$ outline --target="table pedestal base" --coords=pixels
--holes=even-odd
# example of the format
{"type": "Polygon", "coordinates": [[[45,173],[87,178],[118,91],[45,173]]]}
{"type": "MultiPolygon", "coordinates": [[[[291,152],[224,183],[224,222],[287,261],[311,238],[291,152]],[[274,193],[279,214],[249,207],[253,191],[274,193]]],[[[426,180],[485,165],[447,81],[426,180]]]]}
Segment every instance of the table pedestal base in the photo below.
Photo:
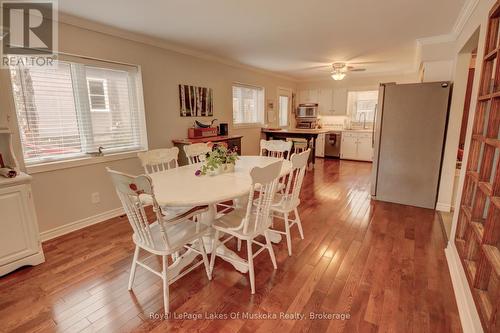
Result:
{"type": "MultiPolygon", "coordinates": [[[[217,254],[220,255],[220,259],[225,260],[224,256],[232,259],[227,261],[238,271],[244,274],[248,272],[248,267],[246,261],[241,258],[237,253],[229,249],[223,244],[219,244],[217,248],[217,254]]],[[[196,258],[199,254],[189,248],[188,250],[179,257],[169,268],[169,273],[170,277],[175,277],[186,267],[190,265],[196,258]]],[[[201,223],[211,225],[215,219],[216,215],[216,210],[215,205],[210,205],[208,211],[202,214],[201,219],[201,223]]],[[[211,254],[213,250],[213,244],[214,232],[210,232],[210,234],[203,237],[203,241],[207,254],[211,254]]],[[[281,240],[281,235],[278,233],[270,231],[269,236],[272,243],[279,243],[281,240]]]]}

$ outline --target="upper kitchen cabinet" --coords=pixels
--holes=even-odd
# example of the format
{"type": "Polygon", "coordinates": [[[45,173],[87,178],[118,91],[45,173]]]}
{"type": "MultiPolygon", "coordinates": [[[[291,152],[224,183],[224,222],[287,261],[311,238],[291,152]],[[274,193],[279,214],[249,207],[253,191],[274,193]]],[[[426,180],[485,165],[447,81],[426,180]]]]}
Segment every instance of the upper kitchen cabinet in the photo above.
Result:
{"type": "Polygon", "coordinates": [[[299,91],[299,103],[318,103],[318,109],[320,115],[329,116],[346,115],[347,111],[347,88],[338,88],[334,89],[330,88],[322,88],[320,89],[307,89],[299,91]]]}
{"type": "Polygon", "coordinates": [[[305,90],[300,90],[299,93],[299,103],[303,104],[304,103],[319,103],[319,90],[315,89],[307,89],[305,90]]]}
{"type": "Polygon", "coordinates": [[[347,97],[348,95],[347,88],[337,88],[333,90],[333,115],[346,115],[347,113],[347,97]]]}
{"type": "Polygon", "coordinates": [[[333,106],[333,89],[320,89],[319,91],[318,106],[318,110],[320,115],[326,115],[326,116],[335,114],[334,113],[333,106]]]}

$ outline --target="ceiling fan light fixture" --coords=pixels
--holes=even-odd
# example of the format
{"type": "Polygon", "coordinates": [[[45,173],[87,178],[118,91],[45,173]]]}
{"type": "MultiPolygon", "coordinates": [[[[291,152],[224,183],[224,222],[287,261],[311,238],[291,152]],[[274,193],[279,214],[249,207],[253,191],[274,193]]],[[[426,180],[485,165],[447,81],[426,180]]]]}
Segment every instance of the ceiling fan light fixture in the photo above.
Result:
{"type": "Polygon", "coordinates": [[[334,80],[339,81],[344,79],[346,75],[344,72],[339,71],[335,71],[333,72],[332,72],[331,76],[334,80]]]}

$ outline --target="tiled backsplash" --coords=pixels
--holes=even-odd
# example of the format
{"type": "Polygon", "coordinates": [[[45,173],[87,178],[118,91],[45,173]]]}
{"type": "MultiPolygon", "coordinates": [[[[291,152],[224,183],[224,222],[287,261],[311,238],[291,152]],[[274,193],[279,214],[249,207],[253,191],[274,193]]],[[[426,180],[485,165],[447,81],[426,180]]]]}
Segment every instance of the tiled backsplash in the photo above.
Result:
{"type": "Polygon", "coordinates": [[[344,116],[321,116],[320,119],[321,126],[326,128],[343,129],[349,126],[349,121],[348,117],[344,116]]]}

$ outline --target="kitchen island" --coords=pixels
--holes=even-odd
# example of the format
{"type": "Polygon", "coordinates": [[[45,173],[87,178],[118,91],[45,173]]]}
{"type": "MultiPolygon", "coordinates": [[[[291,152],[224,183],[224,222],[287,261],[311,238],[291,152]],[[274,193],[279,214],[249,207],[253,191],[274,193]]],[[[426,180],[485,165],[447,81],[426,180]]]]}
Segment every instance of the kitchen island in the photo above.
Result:
{"type": "Polygon", "coordinates": [[[295,138],[301,138],[306,139],[308,143],[308,147],[311,148],[310,161],[314,167],[315,161],[315,150],[316,140],[319,134],[323,134],[329,132],[329,130],[323,129],[269,129],[263,128],[261,132],[265,134],[266,140],[278,139],[295,138]]]}

